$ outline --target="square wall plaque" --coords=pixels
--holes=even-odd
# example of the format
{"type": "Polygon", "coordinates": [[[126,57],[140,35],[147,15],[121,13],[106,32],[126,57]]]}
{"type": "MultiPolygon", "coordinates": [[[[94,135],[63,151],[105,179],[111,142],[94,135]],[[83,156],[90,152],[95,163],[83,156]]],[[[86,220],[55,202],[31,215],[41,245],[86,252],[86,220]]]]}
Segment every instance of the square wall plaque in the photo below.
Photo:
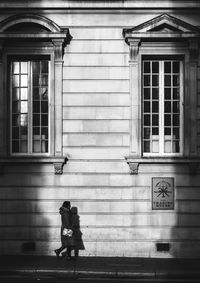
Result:
{"type": "Polygon", "coordinates": [[[174,178],[168,177],[153,177],[152,180],[152,209],[155,210],[173,210],[174,208],[174,178]]]}

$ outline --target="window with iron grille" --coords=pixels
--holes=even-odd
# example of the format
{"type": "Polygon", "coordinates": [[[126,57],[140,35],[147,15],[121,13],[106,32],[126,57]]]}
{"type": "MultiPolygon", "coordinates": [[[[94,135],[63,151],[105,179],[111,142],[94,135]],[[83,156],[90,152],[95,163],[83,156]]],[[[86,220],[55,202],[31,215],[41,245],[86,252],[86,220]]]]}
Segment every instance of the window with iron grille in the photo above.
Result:
{"type": "Polygon", "coordinates": [[[10,131],[11,141],[10,148],[11,154],[49,154],[49,59],[20,60],[20,57],[19,59],[10,60],[10,93],[11,97],[10,100],[10,119],[11,123],[10,131]]]}
{"type": "Polygon", "coordinates": [[[182,60],[170,59],[153,60],[143,59],[142,78],[142,116],[143,120],[142,135],[142,148],[144,156],[153,155],[181,155],[183,151],[183,108],[183,64],[182,60]]]}

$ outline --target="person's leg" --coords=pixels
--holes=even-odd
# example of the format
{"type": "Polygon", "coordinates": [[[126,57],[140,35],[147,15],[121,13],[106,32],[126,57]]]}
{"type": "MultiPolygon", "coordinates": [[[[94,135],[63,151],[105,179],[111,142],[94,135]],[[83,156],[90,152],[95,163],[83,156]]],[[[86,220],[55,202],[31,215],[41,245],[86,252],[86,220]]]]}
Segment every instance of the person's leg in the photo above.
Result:
{"type": "Polygon", "coordinates": [[[71,247],[68,247],[67,250],[67,259],[71,259],[71,251],[72,251],[71,247]]]}
{"type": "Polygon", "coordinates": [[[55,252],[57,257],[59,257],[60,252],[62,252],[65,248],[66,247],[62,246],[58,249],[54,250],[54,252],[55,252]]]}

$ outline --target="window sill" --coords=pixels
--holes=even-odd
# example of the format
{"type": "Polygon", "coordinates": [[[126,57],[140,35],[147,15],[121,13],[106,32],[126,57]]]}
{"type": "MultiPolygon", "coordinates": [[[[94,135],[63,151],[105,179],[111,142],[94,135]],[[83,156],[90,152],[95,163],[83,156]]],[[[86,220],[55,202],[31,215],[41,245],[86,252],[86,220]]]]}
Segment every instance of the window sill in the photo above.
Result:
{"type": "MultiPolygon", "coordinates": [[[[57,174],[62,174],[63,172],[63,167],[65,163],[66,165],[67,159],[68,158],[61,156],[63,157],[57,157],[53,156],[47,157],[43,157],[35,156],[37,157],[29,156],[19,156],[21,157],[16,157],[0,158],[0,168],[2,169],[4,165],[9,164],[52,164],[54,167],[54,173],[57,174]]],[[[1,172],[3,171],[1,170],[0,170],[1,172]]]]}
{"type": "Polygon", "coordinates": [[[138,174],[140,164],[181,164],[188,165],[191,173],[196,173],[196,171],[200,163],[200,158],[190,157],[140,157],[142,158],[131,156],[125,156],[125,159],[130,169],[130,174],[138,174]]]}

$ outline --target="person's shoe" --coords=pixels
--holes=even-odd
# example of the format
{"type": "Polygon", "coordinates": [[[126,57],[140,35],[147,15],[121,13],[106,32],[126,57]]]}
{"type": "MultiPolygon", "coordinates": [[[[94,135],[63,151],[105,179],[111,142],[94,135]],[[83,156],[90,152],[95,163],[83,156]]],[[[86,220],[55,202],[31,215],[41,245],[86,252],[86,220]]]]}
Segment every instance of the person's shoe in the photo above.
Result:
{"type": "Polygon", "coordinates": [[[60,253],[59,249],[58,249],[54,250],[54,251],[58,259],[60,253]]]}
{"type": "Polygon", "coordinates": [[[67,252],[62,252],[61,254],[62,258],[65,258],[67,254],[67,252]]]}

